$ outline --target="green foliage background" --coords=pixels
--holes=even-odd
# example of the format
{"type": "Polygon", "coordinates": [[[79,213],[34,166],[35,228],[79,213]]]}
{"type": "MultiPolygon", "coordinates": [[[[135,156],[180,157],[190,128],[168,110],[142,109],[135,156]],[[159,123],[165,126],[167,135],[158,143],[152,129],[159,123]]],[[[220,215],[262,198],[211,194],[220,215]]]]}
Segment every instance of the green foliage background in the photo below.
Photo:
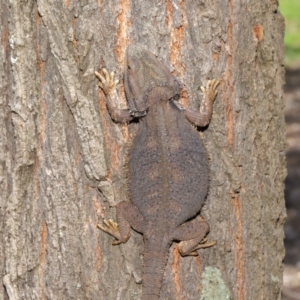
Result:
{"type": "Polygon", "coordinates": [[[280,12],[281,12],[285,19],[286,28],[285,29],[285,35],[286,57],[286,65],[289,66],[296,65],[300,65],[300,0],[280,0],[279,3],[280,12]]]}

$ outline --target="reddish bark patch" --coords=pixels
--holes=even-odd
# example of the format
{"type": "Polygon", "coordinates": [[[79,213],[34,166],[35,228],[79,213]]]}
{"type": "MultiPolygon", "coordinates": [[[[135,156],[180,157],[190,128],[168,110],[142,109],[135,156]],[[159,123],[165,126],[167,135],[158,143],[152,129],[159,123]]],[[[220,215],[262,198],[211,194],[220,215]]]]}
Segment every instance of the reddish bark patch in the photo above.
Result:
{"type": "Polygon", "coordinates": [[[47,225],[45,221],[42,226],[41,237],[41,243],[40,262],[40,281],[42,284],[42,288],[44,296],[43,299],[46,299],[46,288],[44,284],[45,283],[44,276],[46,270],[47,262],[47,225]]]}
{"type": "Polygon", "coordinates": [[[176,291],[176,299],[179,299],[181,288],[179,272],[179,268],[180,258],[181,257],[177,247],[174,247],[173,253],[174,259],[172,265],[172,271],[174,275],[174,280],[176,291]]]}
{"type": "Polygon", "coordinates": [[[227,85],[223,84],[223,81],[221,84],[222,92],[223,90],[222,97],[223,99],[226,104],[226,109],[227,129],[227,138],[229,145],[233,146],[234,140],[234,123],[232,105],[231,100],[234,96],[233,78],[232,73],[233,66],[232,53],[233,38],[232,37],[233,26],[232,22],[229,22],[228,29],[228,47],[229,51],[227,60],[226,73],[225,73],[227,85]]]}
{"type": "MultiPolygon", "coordinates": [[[[234,29],[235,19],[234,2],[233,0],[229,0],[230,19],[228,25],[228,41],[227,48],[228,54],[225,77],[226,75],[226,83],[222,82],[221,86],[224,93],[223,98],[226,104],[226,110],[227,126],[228,130],[227,137],[229,145],[234,146],[234,119],[233,106],[232,102],[235,96],[233,69],[234,59],[235,55],[234,50],[234,29]]],[[[234,242],[234,263],[237,274],[236,281],[236,292],[235,299],[243,300],[246,298],[245,289],[245,278],[244,259],[243,236],[242,208],[239,194],[232,194],[231,201],[234,211],[234,215],[236,222],[235,227],[232,231],[234,242]]]]}
{"type": "Polygon", "coordinates": [[[9,45],[8,38],[9,30],[8,32],[8,27],[4,27],[2,32],[1,41],[2,46],[3,44],[3,49],[5,49],[5,52],[8,53],[9,45]]]}
{"type": "MultiPolygon", "coordinates": [[[[168,27],[170,31],[170,60],[174,68],[173,74],[176,76],[179,76],[183,79],[185,71],[185,66],[182,61],[181,56],[181,46],[184,42],[184,35],[186,28],[187,21],[185,9],[184,5],[184,1],[180,2],[179,6],[182,16],[182,22],[181,26],[177,27],[174,26],[173,17],[173,12],[174,8],[170,0],[166,1],[167,14],[167,18],[166,22],[168,27]]],[[[185,90],[182,90],[181,97],[182,103],[187,106],[188,100],[188,95],[185,90]]]]}
{"type": "Polygon", "coordinates": [[[254,27],[253,30],[254,36],[256,40],[260,42],[263,38],[263,27],[260,25],[258,25],[254,27]]]}
{"type": "Polygon", "coordinates": [[[128,33],[128,31],[131,25],[131,22],[129,18],[127,18],[128,13],[130,10],[131,5],[130,7],[131,2],[128,0],[123,0],[121,1],[121,5],[122,9],[121,12],[117,17],[118,23],[117,44],[116,49],[116,53],[117,59],[119,63],[124,63],[124,54],[129,42],[128,33]]]}
{"type": "Polygon", "coordinates": [[[237,290],[236,295],[236,299],[242,300],[246,299],[245,294],[245,281],[244,258],[243,237],[242,230],[243,226],[242,221],[242,216],[241,211],[242,211],[240,199],[239,194],[234,194],[236,195],[232,195],[231,202],[234,209],[234,214],[236,221],[236,227],[233,231],[234,245],[234,263],[237,274],[237,281],[236,288],[237,290]]]}
{"type": "Polygon", "coordinates": [[[99,244],[97,244],[96,251],[96,270],[99,271],[101,266],[102,259],[101,254],[101,248],[99,244]]]}
{"type": "Polygon", "coordinates": [[[225,103],[226,118],[227,132],[227,139],[230,146],[233,146],[234,142],[234,117],[232,107],[231,99],[233,96],[233,87],[231,82],[232,76],[231,68],[230,64],[232,63],[232,58],[230,57],[226,60],[228,60],[227,64],[227,69],[225,73],[224,80],[222,80],[220,86],[222,91],[221,96],[222,101],[225,103]]]}
{"type": "MultiPolygon", "coordinates": [[[[203,267],[202,264],[200,256],[197,256],[196,259],[196,263],[197,272],[200,278],[201,275],[202,276],[203,267]]],[[[199,294],[201,294],[202,290],[202,285],[200,285],[199,288],[199,294]]]]}
{"type": "Polygon", "coordinates": [[[219,53],[215,53],[214,51],[213,56],[214,63],[215,61],[216,63],[219,59],[219,53]]]}
{"type": "Polygon", "coordinates": [[[182,13],[182,25],[178,27],[175,27],[173,23],[173,6],[170,0],[167,0],[166,4],[167,6],[167,25],[170,30],[170,59],[175,69],[174,73],[175,75],[179,75],[180,74],[182,76],[185,70],[185,68],[182,62],[181,57],[181,45],[183,44],[184,38],[185,27],[186,27],[184,15],[184,4],[180,2],[180,9],[182,13]]]}
{"type": "Polygon", "coordinates": [[[111,154],[112,152],[111,160],[112,168],[116,170],[118,170],[119,166],[119,160],[120,162],[119,155],[119,147],[117,143],[113,141],[111,145],[111,154]]]}
{"type": "Polygon", "coordinates": [[[234,9],[233,0],[229,0],[230,19],[228,25],[228,41],[227,48],[228,54],[226,70],[226,76],[227,86],[221,85],[223,93],[223,99],[226,104],[226,108],[227,130],[228,128],[227,137],[229,145],[233,146],[234,140],[234,122],[232,104],[231,100],[234,96],[234,91],[233,82],[234,82],[232,70],[233,70],[233,58],[232,60],[233,53],[233,49],[234,42],[233,44],[234,18],[234,9]]]}
{"type": "MultiPolygon", "coordinates": [[[[47,112],[48,108],[46,100],[46,92],[45,85],[46,87],[45,72],[45,64],[41,57],[40,52],[40,43],[37,43],[37,49],[36,49],[38,61],[38,68],[40,72],[40,81],[41,89],[40,87],[42,101],[41,102],[41,107],[40,120],[41,124],[40,133],[38,137],[39,141],[39,145],[43,146],[44,139],[47,123],[46,125],[46,120],[47,112]]],[[[39,36],[39,34],[41,21],[41,18],[37,11],[37,30],[39,36]]]]}

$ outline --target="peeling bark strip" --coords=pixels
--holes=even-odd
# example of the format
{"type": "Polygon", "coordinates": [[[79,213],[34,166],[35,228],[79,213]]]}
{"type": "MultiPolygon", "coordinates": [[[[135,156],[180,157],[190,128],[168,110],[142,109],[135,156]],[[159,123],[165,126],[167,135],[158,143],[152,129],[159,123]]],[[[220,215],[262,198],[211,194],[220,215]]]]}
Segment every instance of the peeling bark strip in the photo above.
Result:
{"type": "Polygon", "coordinates": [[[233,0],[229,0],[229,12],[228,35],[228,41],[227,45],[229,54],[227,58],[226,77],[229,86],[227,94],[225,91],[224,95],[226,103],[226,112],[227,122],[226,122],[228,130],[227,136],[229,144],[233,147],[234,139],[234,119],[232,103],[235,96],[234,85],[235,78],[233,72],[233,59],[235,48],[234,36],[235,36],[234,28],[235,24],[234,20],[235,16],[234,11],[233,0]]]}
{"type": "MultiPolygon", "coordinates": [[[[184,36],[187,25],[187,22],[184,7],[184,0],[178,3],[168,0],[166,1],[167,17],[167,25],[170,31],[169,45],[170,53],[170,60],[174,68],[174,75],[181,77],[179,78],[184,78],[185,73],[185,69],[184,65],[182,61],[181,49],[184,44],[184,36]],[[173,19],[176,15],[176,20],[173,19]]],[[[181,100],[184,105],[188,105],[188,95],[184,88],[181,92],[181,100]]]]}
{"type": "Polygon", "coordinates": [[[236,225],[233,230],[234,244],[233,249],[234,247],[234,262],[235,270],[237,274],[236,283],[236,299],[242,300],[246,299],[245,278],[244,261],[245,257],[244,252],[243,229],[243,225],[242,208],[239,196],[237,195],[233,195],[231,201],[234,208],[235,220],[236,225]]]}
{"type": "Polygon", "coordinates": [[[129,40],[128,33],[131,26],[131,23],[129,18],[128,18],[130,14],[131,2],[130,0],[122,0],[121,3],[121,11],[118,16],[117,19],[119,24],[118,30],[118,34],[117,38],[118,44],[116,48],[116,55],[119,63],[123,65],[124,64],[124,60],[125,50],[129,44],[129,40]]]}
{"type": "MultiPolygon", "coordinates": [[[[229,54],[227,58],[227,82],[229,86],[228,89],[224,94],[226,106],[226,113],[227,137],[228,143],[231,147],[235,147],[235,121],[236,114],[234,114],[234,102],[236,95],[235,85],[236,75],[234,63],[235,63],[234,58],[238,50],[235,43],[236,32],[235,29],[237,22],[236,20],[234,0],[228,1],[229,7],[228,37],[228,48],[229,54]]],[[[241,200],[238,194],[231,195],[231,203],[233,207],[234,215],[234,228],[232,228],[233,240],[234,262],[236,277],[235,279],[236,283],[234,290],[232,292],[235,298],[241,300],[246,299],[244,260],[245,259],[244,252],[245,251],[243,237],[243,221],[241,200]]]]}
{"type": "Polygon", "coordinates": [[[181,285],[179,273],[180,263],[181,257],[179,252],[177,248],[174,248],[173,253],[173,257],[174,257],[172,265],[172,269],[174,278],[174,282],[176,289],[176,297],[177,299],[180,295],[181,289],[181,285]]]}
{"type": "Polygon", "coordinates": [[[193,107],[199,107],[200,92],[197,87],[205,84],[209,78],[216,77],[223,79],[210,126],[203,134],[211,162],[211,184],[209,196],[202,210],[211,227],[210,237],[218,242],[216,247],[201,252],[201,259],[187,258],[178,260],[176,249],[172,248],[164,278],[161,299],[205,299],[208,294],[216,297],[225,291],[234,299],[280,299],[283,250],[283,223],[285,214],[283,198],[284,162],[284,128],[282,87],[283,81],[283,23],[276,0],[230,1],[155,0],[151,1],[73,1],[36,0],[18,1],[9,0],[0,2],[0,74],[0,191],[0,279],[0,299],[140,299],[141,264],[142,240],[135,232],[127,245],[111,247],[109,238],[99,232],[96,225],[102,217],[115,217],[115,211],[111,206],[125,199],[125,173],[123,169],[127,142],[135,133],[136,123],[121,128],[110,120],[98,90],[94,72],[105,66],[114,72],[122,82],[124,53],[128,44],[137,42],[156,54],[179,79],[183,87],[182,98],[193,107]]]}
{"type": "Polygon", "coordinates": [[[170,31],[170,59],[175,69],[175,74],[183,77],[184,67],[182,64],[181,57],[181,48],[184,42],[184,37],[186,26],[186,21],[184,9],[184,4],[183,0],[178,7],[174,1],[173,3],[169,0],[167,0],[167,24],[170,31]],[[174,22],[174,15],[179,14],[180,21],[174,22]]]}

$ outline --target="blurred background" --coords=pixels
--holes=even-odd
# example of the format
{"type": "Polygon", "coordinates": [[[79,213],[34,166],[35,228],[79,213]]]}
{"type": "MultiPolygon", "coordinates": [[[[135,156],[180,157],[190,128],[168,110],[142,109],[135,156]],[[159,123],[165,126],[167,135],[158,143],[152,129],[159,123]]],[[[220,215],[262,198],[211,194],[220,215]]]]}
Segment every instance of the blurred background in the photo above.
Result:
{"type": "Polygon", "coordinates": [[[287,166],[288,173],[285,184],[285,197],[287,212],[287,219],[285,225],[285,248],[286,252],[284,272],[284,277],[283,300],[300,300],[300,0],[279,0],[280,11],[284,17],[286,26],[285,31],[285,41],[286,53],[285,57],[286,73],[285,98],[286,102],[285,117],[287,128],[287,146],[286,150],[287,166]]]}

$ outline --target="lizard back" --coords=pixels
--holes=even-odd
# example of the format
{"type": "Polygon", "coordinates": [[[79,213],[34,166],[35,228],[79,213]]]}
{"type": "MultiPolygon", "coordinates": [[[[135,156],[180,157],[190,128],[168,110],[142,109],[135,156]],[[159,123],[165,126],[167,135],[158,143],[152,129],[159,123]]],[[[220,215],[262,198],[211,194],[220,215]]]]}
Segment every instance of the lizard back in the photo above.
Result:
{"type": "Polygon", "coordinates": [[[152,105],[149,109],[148,115],[140,121],[140,128],[133,142],[128,161],[128,181],[130,194],[132,203],[138,207],[146,220],[159,226],[167,220],[173,228],[181,224],[199,212],[206,196],[208,189],[209,174],[208,163],[205,148],[197,132],[187,121],[182,113],[172,101],[161,101],[152,105]]]}

